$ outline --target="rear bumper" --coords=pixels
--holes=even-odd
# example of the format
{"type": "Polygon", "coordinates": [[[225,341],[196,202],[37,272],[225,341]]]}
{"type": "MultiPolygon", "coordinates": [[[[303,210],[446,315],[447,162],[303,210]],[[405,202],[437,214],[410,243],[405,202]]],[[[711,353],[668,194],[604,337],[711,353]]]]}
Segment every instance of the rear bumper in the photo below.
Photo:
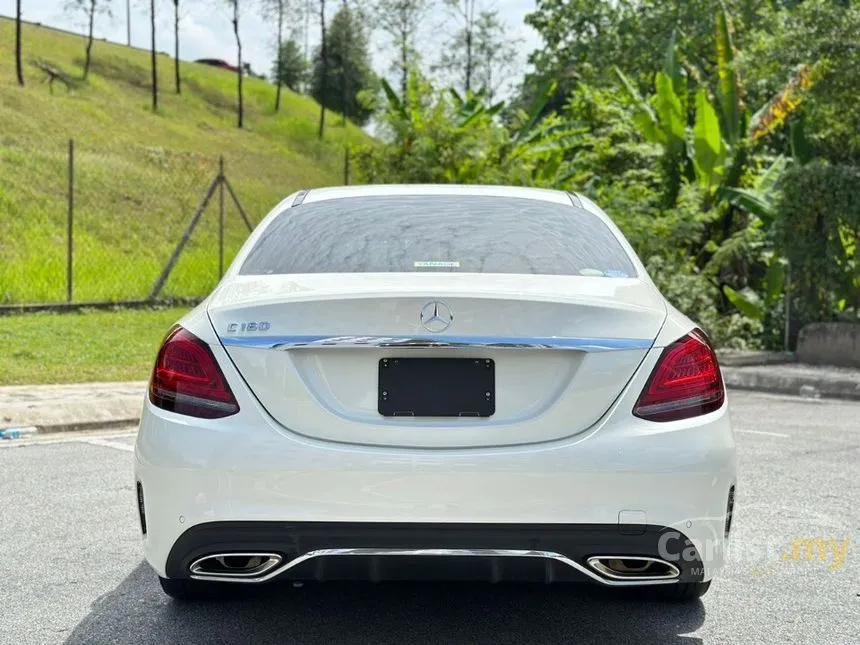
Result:
{"type": "Polygon", "coordinates": [[[679,574],[660,583],[695,582],[703,580],[705,569],[694,544],[682,533],[667,527],[645,526],[623,533],[617,525],[355,523],[234,522],[213,522],[195,526],[184,532],[172,547],[167,559],[166,573],[169,578],[187,578],[192,564],[203,556],[220,553],[268,553],[282,558],[279,564],[257,579],[239,580],[243,582],[266,582],[276,580],[460,580],[565,582],[590,580],[612,586],[625,586],[644,583],[636,580],[621,580],[602,574],[588,563],[589,558],[600,556],[641,556],[670,562],[679,570],[679,574]]]}
{"type": "MultiPolygon", "coordinates": [[[[183,562],[195,548],[209,548],[205,541],[178,548],[197,526],[220,527],[212,545],[231,541],[230,531],[237,529],[236,543],[245,539],[245,526],[262,527],[263,542],[288,558],[313,550],[291,526],[322,526],[337,533],[348,527],[381,525],[381,532],[367,535],[381,539],[396,527],[440,526],[462,537],[461,526],[499,528],[454,543],[456,548],[477,548],[556,549],[566,557],[582,558],[588,548],[597,553],[603,539],[609,545],[655,549],[649,541],[617,544],[627,534],[650,534],[668,528],[682,535],[665,545],[676,557],[684,557],[682,544],[688,539],[696,549],[690,563],[701,562],[703,580],[710,580],[724,563],[727,497],[735,482],[735,450],[727,408],[689,421],[657,424],[629,418],[612,422],[586,436],[534,445],[447,450],[407,449],[335,444],[290,434],[262,415],[242,427],[183,417],[157,409],[145,403],[136,449],[135,475],[143,490],[147,531],[143,538],[145,558],[161,576],[178,575],[171,562],[183,562]],[[567,531],[569,543],[551,544],[555,526],[567,531]]],[[[406,530],[414,543],[360,540],[339,542],[337,548],[385,547],[393,543],[415,549],[426,543],[421,532],[406,530]]]]}

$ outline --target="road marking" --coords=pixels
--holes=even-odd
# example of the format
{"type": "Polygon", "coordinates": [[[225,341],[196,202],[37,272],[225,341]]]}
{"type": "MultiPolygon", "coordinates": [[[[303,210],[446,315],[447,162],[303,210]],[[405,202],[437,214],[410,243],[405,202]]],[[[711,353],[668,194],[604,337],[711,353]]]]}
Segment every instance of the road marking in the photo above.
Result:
{"type": "Polygon", "coordinates": [[[124,451],[133,452],[135,446],[127,444],[100,438],[92,438],[87,440],[81,440],[82,443],[116,449],[124,451]]]}
{"type": "Polygon", "coordinates": [[[0,441],[0,449],[7,448],[20,448],[32,446],[52,445],[85,442],[95,439],[114,439],[136,437],[136,430],[124,429],[115,431],[92,431],[66,432],[31,435],[25,438],[0,441]]]}
{"type": "Polygon", "coordinates": [[[735,429],[734,431],[738,433],[744,433],[753,434],[783,438],[790,438],[790,435],[788,434],[773,432],[752,430],[748,429],[735,429]]]}

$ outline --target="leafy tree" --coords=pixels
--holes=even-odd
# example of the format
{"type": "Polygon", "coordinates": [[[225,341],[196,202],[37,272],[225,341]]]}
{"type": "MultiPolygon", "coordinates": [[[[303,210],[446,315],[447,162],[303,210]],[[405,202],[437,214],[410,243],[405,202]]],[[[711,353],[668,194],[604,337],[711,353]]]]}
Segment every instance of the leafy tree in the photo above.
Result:
{"type": "MultiPolygon", "coordinates": [[[[281,52],[274,64],[272,75],[279,87],[283,85],[295,92],[300,92],[306,79],[309,65],[296,41],[291,38],[281,44],[281,52]]],[[[278,102],[276,98],[276,112],[278,108],[278,102]]]]}
{"type": "Polygon", "coordinates": [[[443,0],[457,29],[446,44],[436,69],[447,73],[454,79],[457,86],[467,94],[481,88],[491,97],[505,79],[515,59],[517,41],[511,38],[499,18],[496,10],[489,8],[480,0],[443,0]]]}
{"type": "Polygon", "coordinates": [[[85,51],[85,57],[83,75],[83,80],[87,79],[91,63],[92,48],[94,40],[94,28],[96,16],[101,15],[111,16],[110,0],[68,0],[66,6],[66,10],[71,13],[82,13],[85,17],[87,33],[85,51]]]}
{"type": "Polygon", "coordinates": [[[756,29],[763,29],[772,14],[767,3],[754,0],[545,0],[538,3],[534,12],[526,16],[526,23],[536,30],[544,40],[544,46],[530,55],[529,60],[535,70],[524,78],[521,93],[525,103],[530,102],[535,93],[551,78],[559,81],[559,92],[547,105],[550,110],[561,110],[568,96],[579,81],[599,86],[613,81],[613,66],[620,65],[637,89],[645,92],[653,88],[653,70],[661,66],[666,45],[671,34],[675,31],[684,48],[677,53],[684,68],[708,82],[715,72],[713,54],[716,40],[711,17],[724,5],[735,18],[735,43],[743,47],[756,29]]]}
{"type": "Polygon", "coordinates": [[[484,89],[491,100],[509,77],[516,60],[516,47],[521,41],[512,37],[507,31],[505,26],[499,19],[497,10],[481,12],[476,23],[474,42],[476,65],[475,73],[480,87],[484,89]]]}
{"type": "Polygon", "coordinates": [[[359,124],[365,124],[372,113],[372,108],[362,101],[363,92],[374,89],[377,81],[370,64],[366,29],[358,13],[344,4],[334,16],[324,42],[317,51],[314,59],[311,84],[311,95],[325,108],[337,111],[359,124]]]}
{"type": "Polygon", "coordinates": [[[417,35],[424,19],[434,6],[436,0],[376,0],[373,13],[374,25],[390,37],[397,54],[392,64],[392,69],[399,73],[401,96],[406,96],[410,69],[418,67],[420,56],[416,46],[417,35]]]}
{"type": "Polygon", "coordinates": [[[462,87],[467,95],[472,89],[472,80],[475,65],[474,56],[474,36],[478,15],[478,0],[444,0],[444,4],[453,15],[455,20],[459,25],[453,40],[446,44],[446,51],[440,62],[439,67],[462,75],[462,87]]]}
{"type": "Polygon", "coordinates": [[[264,18],[275,21],[276,27],[276,57],[273,67],[272,75],[276,85],[276,91],[274,108],[277,113],[280,108],[282,86],[285,85],[297,92],[299,85],[292,80],[297,75],[301,78],[305,73],[304,67],[297,66],[300,59],[303,64],[306,58],[299,53],[299,49],[295,41],[296,35],[300,32],[295,26],[290,30],[291,36],[289,41],[284,41],[284,21],[291,16],[295,19],[296,24],[302,16],[302,11],[307,12],[309,8],[307,2],[300,0],[261,0],[261,6],[264,18]],[[290,58],[285,60],[285,55],[290,58]]]}

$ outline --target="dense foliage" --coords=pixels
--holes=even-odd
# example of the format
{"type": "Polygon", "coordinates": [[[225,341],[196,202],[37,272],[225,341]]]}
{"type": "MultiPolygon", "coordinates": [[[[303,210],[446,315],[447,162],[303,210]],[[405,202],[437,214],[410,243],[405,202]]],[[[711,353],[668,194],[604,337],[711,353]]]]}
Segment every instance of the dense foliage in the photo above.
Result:
{"type": "Polygon", "coordinates": [[[416,72],[403,96],[384,83],[387,100],[379,116],[382,143],[357,150],[359,177],[366,181],[501,183],[541,186],[579,191],[598,201],[624,230],[663,291],[676,306],[699,322],[721,345],[735,347],[782,347],[786,304],[791,304],[790,338],[808,321],[858,317],[858,167],[860,152],[857,93],[859,86],[856,33],[860,33],[860,14],[855,3],[824,0],[761,3],[750,0],[660,2],[656,0],[578,1],[542,0],[527,21],[542,34],[547,46],[532,55],[533,71],[523,81],[521,93],[508,105],[491,102],[485,94],[437,88],[416,72]]]}
{"type": "Polygon", "coordinates": [[[805,320],[826,319],[833,312],[859,311],[860,307],[860,263],[857,248],[860,237],[860,168],[854,166],[832,165],[821,162],[815,162],[792,168],[785,173],[774,231],[777,248],[790,262],[793,274],[794,300],[802,309],[797,313],[805,320]]]}

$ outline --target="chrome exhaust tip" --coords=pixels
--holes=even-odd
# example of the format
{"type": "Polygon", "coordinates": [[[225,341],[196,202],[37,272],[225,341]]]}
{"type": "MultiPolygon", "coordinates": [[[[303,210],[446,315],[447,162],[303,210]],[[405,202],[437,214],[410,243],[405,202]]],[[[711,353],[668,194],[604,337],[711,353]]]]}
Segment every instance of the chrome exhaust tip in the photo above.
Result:
{"type": "Polygon", "coordinates": [[[595,556],[586,560],[589,566],[603,576],[615,580],[639,580],[643,581],[660,580],[670,580],[680,576],[680,570],[677,566],[662,559],[642,556],[595,556]]]}
{"type": "Polygon", "coordinates": [[[244,552],[240,553],[221,553],[204,556],[194,561],[189,567],[190,578],[227,581],[238,579],[250,580],[261,577],[281,563],[283,559],[280,555],[272,553],[257,553],[244,552]]]}

